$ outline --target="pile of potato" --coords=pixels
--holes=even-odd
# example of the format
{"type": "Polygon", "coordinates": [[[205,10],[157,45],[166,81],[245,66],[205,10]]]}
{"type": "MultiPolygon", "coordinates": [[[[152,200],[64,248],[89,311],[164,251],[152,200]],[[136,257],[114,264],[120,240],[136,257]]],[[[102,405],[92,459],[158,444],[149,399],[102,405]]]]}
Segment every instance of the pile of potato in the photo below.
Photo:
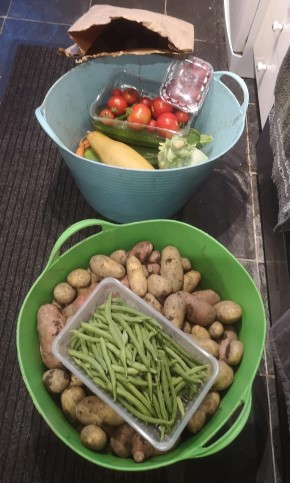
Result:
{"type": "Polygon", "coordinates": [[[70,374],[52,354],[52,342],[66,323],[75,313],[102,279],[113,276],[162,314],[177,327],[182,330],[202,348],[218,359],[219,373],[210,391],[187,425],[187,431],[194,434],[201,430],[218,408],[220,403],[220,392],[225,390],[233,383],[235,366],[239,364],[243,356],[243,345],[239,339],[235,324],[241,320],[242,312],[240,305],[234,301],[221,299],[220,295],[212,289],[201,289],[202,274],[192,267],[190,260],[182,256],[175,246],[165,246],[161,251],[155,250],[150,241],[140,241],[128,251],[119,249],[108,255],[98,254],[91,256],[88,268],[77,268],[68,274],[65,281],[58,284],[53,291],[53,300],[39,308],[37,319],[41,358],[47,369],[42,379],[49,392],[60,395],[60,403],[67,419],[79,430],[82,444],[93,451],[110,451],[121,457],[133,457],[136,462],[141,462],[157,453],[155,449],[96,396],[91,394],[74,375],[70,374]]]}

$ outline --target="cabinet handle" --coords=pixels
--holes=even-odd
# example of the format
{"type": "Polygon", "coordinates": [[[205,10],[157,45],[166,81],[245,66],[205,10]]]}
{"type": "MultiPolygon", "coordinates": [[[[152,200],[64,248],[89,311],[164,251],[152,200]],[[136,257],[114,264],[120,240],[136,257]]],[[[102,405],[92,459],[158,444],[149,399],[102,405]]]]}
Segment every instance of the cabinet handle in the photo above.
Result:
{"type": "Polygon", "coordinates": [[[258,62],[256,66],[257,71],[261,72],[262,71],[266,71],[267,69],[267,64],[266,64],[262,62],[258,62]]]}
{"type": "Polygon", "coordinates": [[[276,20],[275,20],[272,25],[272,29],[274,32],[277,31],[282,31],[284,26],[283,24],[276,20]]]}

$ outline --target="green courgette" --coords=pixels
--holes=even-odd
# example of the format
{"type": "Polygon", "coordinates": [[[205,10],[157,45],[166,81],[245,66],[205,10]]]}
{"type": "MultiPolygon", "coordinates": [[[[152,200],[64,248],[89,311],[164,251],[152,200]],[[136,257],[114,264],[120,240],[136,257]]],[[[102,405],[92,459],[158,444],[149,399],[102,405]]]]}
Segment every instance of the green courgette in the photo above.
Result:
{"type": "MultiPolygon", "coordinates": [[[[142,146],[148,148],[153,148],[158,149],[160,143],[165,141],[164,137],[160,136],[155,133],[151,133],[145,130],[141,131],[134,130],[127,127],[119,127],[112,125],[104,124],[100,121],[93,120],[93,125],[94,129],[108,136],[112,139],[123,142],[132,146],[142,146]]],[[[202,134],[195,128],[190,128],[187,134],[184,136],[189,144],[191,144],[199,148],[203,145],[212,142],[212,135],[202,134]]]]}

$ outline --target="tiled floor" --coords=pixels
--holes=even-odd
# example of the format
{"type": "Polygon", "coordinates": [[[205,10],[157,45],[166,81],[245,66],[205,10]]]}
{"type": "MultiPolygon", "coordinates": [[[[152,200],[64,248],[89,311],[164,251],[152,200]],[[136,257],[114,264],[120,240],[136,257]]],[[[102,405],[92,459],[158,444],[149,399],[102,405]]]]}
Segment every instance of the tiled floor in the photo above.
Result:
{"type": "MultiPolygon", "coordinates": [[[[255,84],[254,80],[246,80],[250,94],[250,101],[244,134],[235,147],[222,161],[208,179],[204,190],[199,190],[178,216],[179,219],[203,229],[216,238],[235,254],[252,276],[260,289],[267,309],[268,298],[264,257],[263,236],[261,227],[257,183],[257,164],[255,148],[260,133],[255,84]],[[209,220],[219,220],[213,224],[209,224],[209,220]]],[[[275,374],[268,344],[253,388],[253,405],[249,421],[238,441],[233,443],[230,455],[235,460],[235,451],[243,449],[244,461],[237,461],[241,482],[278,483],[286,482],[284,472],[283,448],[279,436],[279,423],[275,374]],[[248,456],[248,447],[252,450],[252,454],[248,456]]],[[[0,98],[2,97],[8,81],[9,72],[17,45],[21,43],[36,44],[54,47],[65,47],[72,44],[67,32],[70,25],[93,4],[104,2],[84,0],[50,0],[49,2],[28,0],[1,0],[0,7],[0,98]]],[[[135,7],[144,8],[178,17],[195,24],[195,54],[211,63],[215,70],[227,70],[227,64],[223,30],[223,2],[219,0],[179,0],[147,0],[141,3],[136,0],[124,0],[115,3],[124,7],[135,7]]],[[[222,463],[217,456],[213,463],[218,467],[222,463]]],[[[223,481],[220,468],[217,481],[223,481]]],[[[189,463],[186,471],[191,475],[191,468],[189,463]]]]}

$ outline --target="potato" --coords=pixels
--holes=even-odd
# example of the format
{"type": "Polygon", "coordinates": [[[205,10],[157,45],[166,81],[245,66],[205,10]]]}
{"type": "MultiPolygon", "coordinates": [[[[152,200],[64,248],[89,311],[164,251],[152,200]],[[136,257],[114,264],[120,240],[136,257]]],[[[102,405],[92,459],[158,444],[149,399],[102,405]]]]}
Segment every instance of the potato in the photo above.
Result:
{"type": "Polygon", "coordinates": [[[243,356],[243,344],[241,341],[237,340],[233,340],[229,345],[229,349],[226,356],[226,361],[229,365],[234,366],[238,364],[241,360],[243,356]]]}
{"type": "Polygon", "coordinates": [[[206,422],[206,416],[205,412],[198,408],[190,419],[187,424],[187,428],[192,434],[196,434],[205,426],[206,422]]]}
{"type": "Polygon", "coordinates": [[[227,356],[229,349],[230,343],[235,340],[237,339],[237,334],[233,326],[227,326],[227,328],[223,333],[221,337],[218,341],[219,349],[219,359],[223,360],[227,360],[227,356]]]}
{"type": "Polygon", "coordinates": [[[215,303],[216,315],[217,320],[224,324],[233,324],[238,321],[241,317],[242,315],[242,311],[241,306],[237,303],[233,301],[229,300],[223,300],[216,304],[215,303]]]}
{"type": "Polygon", "coordinates": [[[127,275],[130,287],[132,291],[140,297],[144,297],[147,293],[148,289],[147,279],[143,269],[143,266],[138,258],[133,255],[129,255],[126,266],[127,270],[127,275]]]}
{"type": "Polygon", "coordinates": [[[122,249],[117,249],[119,250],[116,250],[110,254],[110,258],[111,258],[118,263],[125,267],[126,267],[126,265],[128,257],[128,252],[122,249]]]}
{"type": "Polygon", "coordinates": [[[195,297],[195,294],[188,294],[186,300],[186,317],[188,321],[205,327],[213,323],[216,319],[216,311],[214,307],[204,300],[195,297]]]}
{"type": "Polygon", "coordinates": [[[76,409],[77,405],[80,401],[86,397],[86,394],[84,388],[80,386],[72,386],[65,388],[61,395],[61,406],[65,416],[69,422],[73,424],[73,425],[77,425],[79,421],[76,415],[76,409]]]}
{"type": "Polygon", "coordinates": [[[77,293],[75,289],[72,286],[65,282],[60,282],[62,283],[57,284],[54,289],[53,291],[53,295],[56,301],[61,304],[64,305],[71,303],[76,297],[77,293]]]}
{"type": "Polygon", "coordinates": [[[152,274],[160,274],[160,272],[161,268],[159,263],[149,263],[148,265],[147,263],[147,268],[149,275],[152,274]]]}
{"type": "Polygon", "coordinates": [[[194,270],[190,270],[184,274],[183,289],[183,291],[191,293],[192,292],[193,292],[200,282],[201,280],[201,276],[200,272],[194,270]]]}
{"type": "Polygon", "coordinates": [[[182,330],[186,333],[189,334],[191,334],[192,326],[193,325],[189,322],[185,320],[183,324],[182,330]]]}
{"type": "Polygon", "coordinates": [[[163,314],[163,308],[159,301],[154,297],[154,295],[148,292],[147,293],[144,298],[144,302],[145,301],[149,304],[156,310],[162,314],[163,314]]]}
{"type": "Polygon", "coordinates": [[[161,256],[161,255],[160,251],[156,250],[153,250],[151,254],[148,259],[148,263],[151,264],[156,264],[154,263],[160,264],[161,256]]]}
{"type": "Polygon", "coordinates": [[[93,451],[100,451],[104,449],[107,443],[107,436],[104,430],[95,424],[91,424],[84,427],[81,431],[80,435],[81,443],[87,448],[93,451]]]}
{"type": "Polygon", "coordinates": [[[40,351],[42,360],[46,367],[50,369],[57,368],[62,368],[62,363],[53,356],[52,351],[52,345],[54,340],[59,333],[65,325],[66,321],[65,317],[61,313],[59,309],[53,304],[43,304],[39,309],[37,315],[37,329],[39,338],[40,346],[40,351]]]}
{"type": "Polygon", "coordinates": [[[186,310],[186,306],[184,292],[179,292],[172,294],[167,297],[164,303],[163,310],[164,316],[178,328],[182,328],[184,322],[186,310]]]}
{"type": "Polygon", "coordinates": [[[218,293],[213,290],[209,289],[205,289],[203,290],[195,291],[194,294],[197,298],[204,300],[210,304],[210,305],[214,305],[220,301],[220,297],[218,293]]]}
{"type": "Polygon", "coordinates": [[[222,337],[224,330],[224,326],[220,322],[216,321],[209,326],[208,327],[208,331],[210,335],[210,337],[214,339],[218,339],[221,337],[222,337]]]}
{"type": "Polygon", "coordinates": [[[73,386],[83,386],[83,382],[75,375],[71,373],[70,377],[70,381],[69,385],[70,387],[73,386]]]}
{"type": "Polygon", "coordinates": [[[101,281],[103,279],[107,277],[112,277],[118,279],[122,279],[126,274],[125,267],[108,256],[104,255],[96,255],[90,258],[90,268],[94,273],[97,277],[97,281],[101,281]]]}
{"type": "Polygon", "coordinates": [[[44,373],[42,379],[45,386],[48,391],[55,394],[59,394],[69,385],[70,381],[70,377],[69,373],[65,370],[59,369],[50,369],[44,373]]]}
{"type": "Polygon", "coordinates": [[[191,263],[189,259],[185,257],[181,257],[182,266],[183,266],[184,273],[190,271],[192,268],[191,263]]]}
{"type": "Polygon", "coordinates": [[[193,434],[198,433],[217,410],[219,406],[220,402],[220,396],[218,392],[214,391],[210,391],[205,397],[197,410],[190,419],[187,425],[187,429],[193,434]]]}
{"type": "Polygon", "coordinates": [[[173,293],[183,290],[183,282],[184,274],[181,257],[179,252],[177,248],[173,246],[167,246],[162,250],[161,255],[161,268],[160,275],[169,280],[172,284],[173,289],[173,293]]]}
{"type": "Polygon", "coordinates": [[[160,275],[156,274],[151,274],[148,279],[147,281],[148,287],[148,292],[150,292],[156,298],[160,301],[164,301],[165,298],[172,293],[172,283],[167,279],[160,275]]]}
{"type": "Polygon", "coordinates": [[[216,341],[213,340],[209,338],[198,338],[191,334],[187,334],[190,336],[188,337],[192,337],[196,344],[201,348],[210,354],[217,358],[219,353],[219,347],[216,341]]]}
{"type": "Polygon", "coordinates": [[[84,425],[92,424],[101,425],[102,423],[106,423],[112,426],[116,426],[124,422],[123,418],[97,396],[95,395],[91,395],[82,398],[76,406],[75,413],[77,420],[84,425]]]}
{"type": "Polygon", "coordinates": [[[67,283],[73,287],[77,289],[87,287],[90,285],[91,281],[91,277],[89,272],[85,269],[81,268],[77,268],[69,273],[67,277],[67,283]]]}
{"type": "Polygon", "coordinates": [[[129,424],[124,422],[124,423],[117,427],[110,439],[110,446],[114,454],[120,457],[125,458],[131,456],[132,446],[132,439],[135,431],[129,424]]]}
{"type": "Polygon", "coordinates": [[[200,339],[210,339],[210,335],[207,329],[206,328],[199,325],[193,325],[191,329],[191,333],[195,338],[200,339]]]}
{"type": "Polygon", "coordinates": [[[218,360],[219,369],[217,377],[212,387],[212,389],[216,390],[217,391],[221,391],[227,389],[232,383],[234,379],[234,372],[232,368],[226,362],[222,360],[218,360]]]}
{"type": "Polygon", "coordinates": [[[147,241],[143,241],[139,242],[135,245],[133,247],[129,252],[129,256],[134,256],[143,264],[148,260],[151,255],[153,251],[153,246],[151,242],[147,241]]]}
{"type": "Polygon", "coordinates": [[[81,306],[87,299],[92,291],[95,289],[98,284],[96,283],[95,283],[84,289],[83,290],[81,294],[74,300],[74,302],[66,306],[62,311],[63,315],[67,318],[72,317],[81,306]]]}

